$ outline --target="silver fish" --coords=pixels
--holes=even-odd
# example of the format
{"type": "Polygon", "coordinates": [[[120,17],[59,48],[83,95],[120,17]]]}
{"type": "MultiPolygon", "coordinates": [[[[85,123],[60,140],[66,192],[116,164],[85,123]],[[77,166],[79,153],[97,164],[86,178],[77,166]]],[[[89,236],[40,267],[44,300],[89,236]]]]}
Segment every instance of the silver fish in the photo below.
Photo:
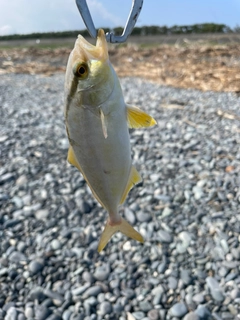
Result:
{"type": "Polygon", "coordinates": [[[68,153],[68,161],[81,172],[98,202],[108,211],[109,217],[99,242],[98,251],[100,252],[106,245],[114,233],[118,231],[140,242],[144,241],[142,236],[119,214],[118,207],[124,203],[128,193],[133,186],[141,181],[140,175],[132,164],[129,133],[128,128],[150,127],[156,124],[155,120],[150,116],[136,107],[127,105],[124,100],[119,80],[109,60],[107,44],[104,31],[100,29],[95,47],[79,35],[68,61],[65,80],[65,106],[64,113],[67,133],[70,145],[68,153]]]}

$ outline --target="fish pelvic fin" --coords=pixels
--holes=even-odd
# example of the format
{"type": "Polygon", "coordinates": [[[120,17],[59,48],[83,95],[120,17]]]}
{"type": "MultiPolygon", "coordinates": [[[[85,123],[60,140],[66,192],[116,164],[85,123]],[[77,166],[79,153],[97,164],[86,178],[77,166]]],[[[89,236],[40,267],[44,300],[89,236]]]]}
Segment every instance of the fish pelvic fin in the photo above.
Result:
{"type": "Polygon", "coordinates": [[[98,247],[98,252],[101,252],[105,247],[111,238],[116,232],[120,231],[120,232],[128,237],[138,241],[144,244],[144,240],[141,234],[134,229],[125,219],[121,218],[121,221],[117,224],[111,225],[109,219],[106,224],[103,232],[100,239],[98,247]]]}
{"type": "Polygon", "coordinates": [[[81,167],[77,160],[73,149],[72,146],[70,146],[68,151],[68,155],[67,160],[70,164],[76,167],[81,173],[86,181],[94,196],[97,200],[102,206],[104,209],[105,207],[104,205],[98,196],[95,191],[91,186],[81,167]]]}
{"type": "Polygon", "coordinates": [[[142,111],[142,110],[135,106],[128,105],[126,106],[127,112],[127,120],[129,128],[133,128],[150,127],[155,125],[156,124],[157,124],[156,120],[146,113],[142,111]]]}
{"type": "Polygon", "coordinates": [[[67,160],[70,164],[74,166],[82,173],[82,170],[75,156],[72,146],[70,146],[68,152],[67,160]]]}
{"type": "Polygon", "coordinates": [[[132,166],[131,169],[129,179],[122,196],[120,202],[120,204],[122,204],[124,203],[129,192],[134,186],[142,181],[142,179],[140,175],[134,166],[132,166]]]}

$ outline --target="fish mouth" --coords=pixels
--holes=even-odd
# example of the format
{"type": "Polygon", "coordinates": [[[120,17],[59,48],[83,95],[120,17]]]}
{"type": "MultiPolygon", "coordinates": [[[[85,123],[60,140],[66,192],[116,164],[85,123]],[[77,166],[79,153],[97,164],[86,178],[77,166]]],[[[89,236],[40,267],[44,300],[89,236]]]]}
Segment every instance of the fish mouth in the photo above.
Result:
{"type": "Polygon", "coordinates": [[[103,29],[99,29],[96,43],[96,47],[90,43],[80,35],[78,37],[75,44],[75,52],[76,56],[81,57],[81,59],[85,62],[86,62],[91,59],[96,59],[101,61],[102,62],[106,62],[108,59],[108,48],[105,34],[103,29]]]}

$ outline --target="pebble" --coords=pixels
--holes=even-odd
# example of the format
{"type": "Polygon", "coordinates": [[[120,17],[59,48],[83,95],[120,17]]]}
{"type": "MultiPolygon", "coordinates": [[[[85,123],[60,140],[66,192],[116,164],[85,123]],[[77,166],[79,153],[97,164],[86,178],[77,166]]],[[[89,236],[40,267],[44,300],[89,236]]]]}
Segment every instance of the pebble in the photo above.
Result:
{"type": "Polygon", "coordinates": [[[136,212],[136,217],[139,222],[149,222],[151,219],[151,215],[147,213],[144,213],[143,211],[140,211],[136,212]]]}
{"type": "Polygon", "coordinates": [[[147,315],[149,319],[150,320],[159,320],[160,318],[159,311],[155,309],[153,309],[149,311],[147,315]]]}
{"type": "Polygon", "coordinates": [[[102,288],[99,286],[95,286],[88,288],[84,293],[84,298],[86,298],[90,296],[97,296],[101,291],[102,293],[102,288]]]}
{"type": "Polygon", "coordinates": [[[106,316],[104,315],[111,314],[112,310],[112,306],[110,302],[106,301],[103,301],[100,305],[99,311],[101,315],[106,316]]]}
{"type": "Polygon", "coordinates": [[[217,301],[222,301],[224,300],[224,296],[222,291],[219,285],[219,284],[215,278],[211,277],[207,277],[206,280],[207,286],[209,287],[211,295],[212,295],[213,299],[215,299],[217,301]]]}
{"type": "Polygon", "coordinates": [[[6,320],[17,320],[17,311],[15,307],[10,307],[7,311],[7,313],[5,319],[6,320]]]}
{"type": "Polygon", "coordinates": [[[184,316],[183,320],[200,320],[200,318],[197,314],[193,312],[190,312],[184,316]]]}
{"type": "Polygon", "coordinates": [[[97,203],[82,176],[75,168],[66,163],[68,144],[62,115],[64,74],[48,76],[20,74],[5,74],[0,77],[0,101],[2,113],[0,124],[7,139],[1,142],[3,158],[9,160],[0,167],[0,203],[1,207],[0,218],[0,319],[58,320],[127,320],[127,311],[136,319],[147,320],[189,320],[204,319],[227,320],[237,317],[240,298],[239,251],[240,206],[239,175],[237,170],[229,171],[240,166],[240,154],[238,146],[237,120],[218,116],[219,107],[229,114],[240,116],[240,99],[235,93],[205,92],[161,86],[138,79],[129,78],[121,79],[125,98],[151,114],[158,121],[158,127],[130,131],[133,160],[143,179],[143,183],[133,188],[119,212],[145,237],[145,243],[141,244],[119,233],[115,234],[101,253],[97,252],[98,242],[107,218],[107,212],[97,203]],[[180,109],[159,108],[163,104],[185,106],[180,109]]]}
{"type": "Polygon", "coordinates": [[[173,211],[171,208],[167,207],[165,207],[162,212],[161,216],[164,218],[164,217],[168,217],[168,216],[172,215],[173,211]]]}
{"type": "Polygon", "coordinates": [[[152,309],[152,305],[147,301],[140,301],[139,306],[139,307],[141,311],[146,312],[150,311],[152,309]]]}
{"type": "Polygon", "coordinates": [[[31,261],[29,265],[29,271],[34,275],[42,271],[44,267],[44,265],[39,261],[34,261],[36,260],[32,261],[31,261]]]}
{"type": "Polygon", "coordinates": [[[202,293],[199,293],[195,294],[192,298],[192,300],[198,304],[202,304],[205,300],[204,295],[202,293]]]}
{"type": "Polygon", "coordinates": [[[17,251],[13,251],[10,255],[9,257],[9,261],[13,262],[14,263],[19,263],[23,262],[27,260],[26,256],[22,253],[17,251]]]}
{"type": "Polygon", "coordinates": [[[168,278],[168,285],[169,289],[171,289],[175,290],[177,288],[178,282],[178,281],[175,277],[171,276],[168,278]]]}
{"type": "Polygon", "coordinates": [[[187,309],[185,304],[181,302],[175,304],[170,308],[169,313],[173,316],[182,318],[180,317],[182,317],[186,314],[188,310],[187,309]]]}
{"type": "Polygon", "coordinates": [[[37,210],[35,213],[35,215],[36,219],[41,220],[46,220],[49,216],[49,210],[45,209],[43,210],[37,210]]]}
{"type": "Polygon", "coordinates": [[[89,288],[89,284],[88,284],[81,286],[72,290],[72,295],[74,296],[81,295],[89,288]]]}
{"type": "Polygon", "coordinates": [[[144,313],[140,311],[137,311],[132,313],[133,319],[140,320],[142,320],[145,316],[145,314],[144,313]]]}
{"type": "Polygon", "coordinates": [[[104,265],[97,267],[95,272],[94,275],[95,278],[100,281],[103,281],[108,279],[110,271],[109,265],[106,264],[104,265]]]}
{"type": "Polygon", "coordinates": [[[127,222],[128,220],[130,224],[133,225],[136,223],[136,219],[135,215],[133,211],[127,207],[124,209],[124,214],[127,220],[127,222]]]}
{"type": "Polygon", "coordinates": [[[160,230],[158,233],[158,236],[161,242],[170,243],[172,242],[172,237],[170,233],[164,230],[160,230]]]}
{"type": "Polygon", "coordinates": [[[208,319],[209,316],[211,316],[211,314],[207,308],[207,307],[201,304],[199,306],[198,304],[196,311],[195,309],[195,313],[201,318],[199,319],[208,319]]]}
{"type": "Polygon", "coordinates": [[[60,241],[56,239],[53,239],[51,242],[51,247],[53,250],[57,250],[61,249],[62,246],[61,245],[60,241]]]}

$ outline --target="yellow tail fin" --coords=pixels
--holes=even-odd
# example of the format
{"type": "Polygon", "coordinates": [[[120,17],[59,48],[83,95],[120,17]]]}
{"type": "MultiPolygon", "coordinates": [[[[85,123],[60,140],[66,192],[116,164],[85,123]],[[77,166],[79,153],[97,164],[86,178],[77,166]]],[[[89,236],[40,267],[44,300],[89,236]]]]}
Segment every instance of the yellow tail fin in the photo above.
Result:
{"type": "Polygon", "coordinates": [[[119,231],[125,235],[129,237],[142,243],[144,242],[144,240],[140,233],[137,232],[127,221],[122,218],[121,217],[121,221],[119,224],[111,226],[108,220],[105,226],[105,228],[101,236],[98,247],[98,252],[102,251],[104,249],[108,242],[115,233],[119,231]]]}

